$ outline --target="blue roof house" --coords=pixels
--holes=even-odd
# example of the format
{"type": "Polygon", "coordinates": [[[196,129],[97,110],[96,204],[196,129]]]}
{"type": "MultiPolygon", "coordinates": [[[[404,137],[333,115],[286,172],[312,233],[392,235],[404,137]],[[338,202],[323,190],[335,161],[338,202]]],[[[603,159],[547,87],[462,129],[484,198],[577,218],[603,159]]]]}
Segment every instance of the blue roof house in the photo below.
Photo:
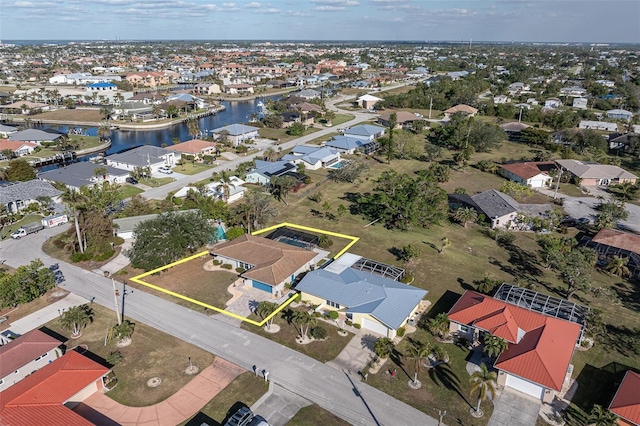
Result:
{"type": "Polygon", "coordinates": [[[372,141],[384,135],[385,131],[385,127],[376,126],[367,124],[355,126],[344,131],[343,135],[349,137],[372,141]]]}
{"type": "Polygon", "coordinates": [[[255,139],[259,136],[258,132],[258,128],[241,124],[236,123],[211,130],[215,138],[218,139],[225,133],[227,137],[236,147],[240,143],[246,140],[251,140],[255,139]]]}
{"type": "Polygon", "coordinates": [[[291,162],[295,164],[304,164],[307,170],[316,170],[320,168],[328,168],[340,161],[340,153],[338,150],[328,147],[296,145],[290,153],[283,156],[282,160],[291,162]]]}
{"type": "Polygon", "coordinates": [[[115,84],[106,82],[99,82],[95,83],[89,84],[87,86],[87,90],[93,92],[99,92],[110,91],[114,92],[117,90],[117,86],[115,84]]]}
{"type": "Polygon", "coordinates": [[[326,142],[325,146],[336,149],[343,154],[354,154],[358,149],[366,154],[373,152],[379,148],[378,142],[370,141],[347,136],[335,136],[333,139],[326,142]]]}
{"type": "Polygon", "coordinates": [[[319,309],[344,313],[349,320],[367,330],[390,338],[394,338],[398,329],[414,318],[420,308],[421,302],[428,292],[424,290],[381,276],[347,266],[340,260],[354,255],[345,254],[335,262],[326,268],[308,272],[295,288],[301,293],[301,299],[319,305],[319,309]]]}
{"type": "Polygon", "coordinates": [[[272,176],[281,176],[287,173],[287,172],[296,171],[296,166],[288,161],[278,161],[272,162],[257,160],[255,162],[256,167],[248,172],[246,176],[246,182],[268,185],[272,176]]]}

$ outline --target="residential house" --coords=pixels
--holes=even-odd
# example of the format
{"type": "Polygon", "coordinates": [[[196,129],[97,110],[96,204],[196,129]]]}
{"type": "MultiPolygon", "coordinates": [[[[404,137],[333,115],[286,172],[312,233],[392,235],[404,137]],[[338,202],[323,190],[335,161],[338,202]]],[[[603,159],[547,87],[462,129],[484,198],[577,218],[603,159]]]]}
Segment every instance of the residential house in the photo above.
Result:
{"type": "Polygon", "coordinates": [[[25,334],[14,339],[0,346],[0,392],[4,391],[34,372],[52,362],[63,354],[61,347],[63,342],[37,329],[35,329],[25,334]]]}
{"type": "Polygon", "coordinates": [[[620,150],[620,149],[625,150],[629,149],[635,143],[640,143],[640,127],[638,131],[630,132],[624,134],[614,133],[609,136],[609,148],[613,150],[613,149],[620,150]]]}
{"type": "Polygon", "coordinates": [[[384,100],[375,96],[368,94],[358,97],[356,101],[356,102],[358,106],[368,110],[370,110],[374,109],[376,104],[384,100]]]}
{"type": "Polygon", "coordinates": [[[460,113],[472,117],[476,115],[478,111],[477,109],[468,105],[463,104],[459,104],[452,107],[444,111],[444,119],[446,120],[450,119],[453,114],[460,113]]]}
{"type": "Polygon", "coordinates": [[[225,137],[235,146],[245,141],[255,139],[259,137],[258,128],[236,123],[211,130],[215,138],[219,140],[220,138],[225,137]]]}
{"type": "Polygon", "coordinates": [[[590,238],[586,236],[581,239],[580,244],[584,245],[593,249],[603,260],[607,261],[616,256],[627,259],[627,267],[629,271],[631,279],[640,279],[640,236],[630,233],[617,230],[603,228],[594,237],[590,238]]]}
{"type": "Polygon", "coordinates": [[[35,129],[27,129],[25,130],[19,131],[12,133],[8,135],[8,139],[12,141],[29,142],[39,145],[43,142],[56,142],[64,135],[58,132],[52,132],[43,130],[35,129]]]}
{"type": "Polygon", "coordinates": [[[55,182],[63,184],[68,188],[77,190],[84,186],[91,186],[105,182],[109,182],[115,184],[122,184],[126,182],[126,178],[130,176],[130,170],[122,168],[113,167],[108,165],[97,164],[92,162],[76,162],[58,168],[43,172],[38,173],[38,178],[50,182],[55,182]],[[101,169],[105,169],[103,173],[96,174],[96,170],[100,171],[101,169]]]}
{"type": "Polygon", "coordinates": [[[201,84],[196,84],[193,89],[193,93],[197,95],[210,95],[223,93],[222,92],[219,84],[211,83],[203,83],[201,84]]]}
{"type": "Polygon", "coordinates": [[[587,90],[581,87],[578,87],[574,86],[572,87],[565,87],[560,89],[560,94],[564,96],[583,97],[587,94],[587,90]]]}
{"type": "Polygon", "coordinates": [[[573,101],[572,106],[575,108],[585,110],[588,108],[588,99],[586,98],[578,97],[573,99],[573,101]]]}
{"type": "Polygon", "coordinates": [[[303,98],[307,100],[316,99],[320,98],[322,94],[318,91],[313,89],[303,89],[298,92],[294,93],[295,96],[303,98]]]}
{"type": "Polygon", "coordinates": [[[521,132],[525,129],[531,127],[531,126],[521,122],[508,122],[510,123],[505,123],[499,126],[506,132],[509,141],[522,142],[522,136],[521,132]]]}
{"type": "Polygon", "coordinates": [[[279,161],[271,162],[259,160],[255,160],[255,168],[249,171],[246,176],[246,181],[250,183],[255,183],[265,185],[269,185],[271,177],[275,176],[278,177],[286,175],[290,175],[296,171],[296,166],[288,161],[279,161]]]}
{"type": "Polygon", "coordinates": [[[628,370],[618,388],[614,397],[609,406],[609,410],[619,417],[617,423],[620,426],[640,426],[640,391],[640,374],[630,370],[628,370]]]}
{"type": "Polygon", "coordinates": [[[561,167],[563,171],[566,171],[576,178],[580,178],[580,184],[584,186],[593,186],[598,185],[605,186],[627,182],[635,184],[637,180],[637,176],[617,166],[612,165],[586,162],[570,159],[554,160],[561,167]]]}
{"type": "Polygon", "coordinates": [[[168,85],[170,82],[169,77],[165,73],[152,71],[146,72],[140,72],[127,74],[125,78],[133,87],[158,87],[164,85],[168,85]]]}
{"type": "Polygon", "coordinates": [[[633,116],[633,113],[629,111],[622,109],[614,109],[606,111],[606,115],[607,117],[613,119],[623,120],[629,122],[633,116]]]}
{"type": "Polygon", "coordinates": [[[367,330],[394,339],[399,328],[404,326],[414,318],[427,291],[397,281],[387,277],[378,275],[352,267],[362,257],[346,253],[324,268],[308,272],[296,286],[296,290],[300,292],[302,300],[310,301],[314,305],[319,305],[317,310],[336,311],[344,313],[347,319],[367,330]]]}
{"type": "Polygon", "coordinates": [[[556,170],[557,168],[555,162],[551,161],[547,161],[545,162],[526,162],[506,164],[501,166],[501,174],[507,179],[535,188],[542,188],[550,186],[554,179],[549,174],[551,170],[556,170]]]}
{"type": "Polygon", "coordinates": [[[224,92],[228,94],[235,95],[246,95],[254,93],[254,89],[252,85],[248,84],[230,84],[224,86],[224,92]]]}
{"type": "MultiPolygon", "coordinates": [[[[212,197],[218,200],[222,200],[230,204],[243,198],[247,188],[243,186],[246,182],[236,176],[232,176],[228,185],[228,193],[225,193],[224,184],[221,182],[212,182],[204,185],[204,194],[212,197]]],[[[198,191],[197,187],[187,186],[177,191],[173,196],[175,198],[185,198],[190,190],[198,191]]]]}
{"type": "Polygon", "coordinates": [[[524,92],[530,90],[530,86],[529,85],[522,82],[517,82],[510,84],[507,88],[508,93],[512,96],[519,95],[524,92]]]}
{"type": "Polygon", "coordinates": [[[199,139],[194,139],[173,145],[166,148],[167,150],[174,151],[182,155],[188,155],[193,156],[197,159],[201,160],[205,155],[215,155],[217,148],[217,143],[203,140],[199,139]]]}
{"type": "Polygon", "coordinates": [[[8,213],[18,213],[24,208],[33,203],[37,203],[39,197],[48,197],[55,203],[60,202],[59,198],[62,192],[58,190],[49,183],[36,179],[27,181],[11,183],[5,186],[0,186],[0,203],[6,206],[8,213]]]}
{"type": "Polygon", "coordinates": [[[493,99],[494,104],[505,104],[511,102],[511,100],[508,96],[504,95],[496,95],[498,96],[494,96],[493,99]]]}
{"type": "Polygon", "coordinates": [[[552,97],[553,98],[549,98],[545,101],[544,108],[551,109],[556,109],[563,105],[560,99],[552,97]]]}
{"type": "MultiPolygon", "coordinates": [[[[577,343],[581,335],[581,324],[563,319],[553,310],[556,316],[546,315],[540,312],[543,307],[536,307],[534,303],[527,305],[525,301],[516,301],[512,303],[467,290],[449,311],[450,331],[472,341],[478,341],[481,334],[489,333],[505,340],[508,344],[507,350],[500,354],[493,365],[498,371],[498,384],[511,388],[548,403],[552,402],[557,393],[561,391],[566,380],[570,380],[571,374],[570,363],[577,343]]],[[[556,307],[565,301],[554,299],[556,307]]],[[[548,300],[549,296],[540,295],[542,301],[548,300]]]]}
{"type": "Polygon", "coordinates": [[[282,161],[288,161],[294,164],[304,164],[307,170],[316,170],[320,168],[329,168],[340,161],[340,152],[337,150],[326,146],[322,147],[300,145],[296,145],[291,152],[282,157],[282,161]]]}
{"type": "Polygon", "coordinates": [[[93,92],[100,93],[105,93],[107,92],[114,93],[117,91],[117,87],[115,84],[111,83],[103,82],[98,82],[100,83],[96,83],[88,84],[86,87],[88,92],[93,93],[93,92]]]}
{"type": "Polygon", "coordinates": [[[249,234],[245,234],[237,238],[217,246],[211,252],[215,259],[236,268],[245,269],[239,274],[244,280],[244,285],[268,292],[275,297],[280,297],[285,291],[284,285],[293,283],[298,275],[311,269],[312,261],[317,256],[315,252],[292,245],[249,234]]]}
{"type": "Polygon", "coordinates": [[[291,106],[296,109],[300,112],[304,114],[308,114],[314,112],[321,115],[324,115],[324,112],[321,106],[307,102],[302,102],[304,103],[295,104],[291,106]]]}
{"type": "MultiPolygon", "coordinates": [[[[395,111],[396,117],[396,128],[411,129],[412,125],[415,121],[421,121],[422,119],[417,116],[413,113],[405,111],[395,111]]],[[[377,118],[378,123],[386,127],[389,127],[390,118],[393,112],[387,112],[381,115],[377,118]]]]}
{"type": "Polygon", "coordinates": [[[372,141],[384,135],[386,128],[377,126],[374,125],[364,124],[362,125],[358,125],[345,130],[343,133],[344,136],[354,138],[365,140],[372,141]]]}
{"type": "Polygon", "coordinates": [[[5,138],[7,138],[9,135],[18,131],[18,128],[14,126],[5,125],[0,123],[0,137],[5,138]]]}
{"type": "Polygon", "coordinates": [[[347,136],[335,136],[330,141],[325,142],[325,146],[336,149],[342,154],[354,154],[358,150],[365,154],[369,154],[376,151],[379,147],[378,142],[347,136]]]}
{"type": "Polygon", "coordinates": [[[618,124],[613,122],[607,122],[587,120],[581,120],[579,124],[579,129],[583,129],[598,130],[612,132],[618,132],[618,124]]]}
{"type": "Polygon", "coordinates": [[[6,139],[0,139],[0,159],[11,159],[13,155],[13,157],[19,157],[32,154],[38,145],[38,144],[30,142],[13,141],[6,139]],[[3,152],[9,149],[13,154],[7,158],[3,152]]]}
{"type": "Polygon", "coordinates": [[[163,148],[148,145],[144,145],[122,153],[110,155],[106,157],[107,165],[119,169],[124,169],[129,171],[133,171],[139,168],[150,168],[152,173],[156,172],[162,166],[173,167],[176,162],[176,152],[163,148]]]}
{"type": "Polygon", "coordinates": [[[22,100],[8,104],[0,105],[0,112],[8,114],[29,114],[33,112],[39,111],[45,111],[50,109],[49,105],[45,103],[40,103],[22,100]]]}
{"type": "Polygon", "coordinates": [[[72,409],[96,392],[103,391],[105,376],[109,373],[109,369],[82,355],[78,351],[72,350],[44,367],[34,372],[18,383],[3,391],[0,395],[0,418],[3,426],[17,426],[46,424],[50,426],[65,426],[69,425],[80,426],[89,426],[94,424],[72,409]]]}

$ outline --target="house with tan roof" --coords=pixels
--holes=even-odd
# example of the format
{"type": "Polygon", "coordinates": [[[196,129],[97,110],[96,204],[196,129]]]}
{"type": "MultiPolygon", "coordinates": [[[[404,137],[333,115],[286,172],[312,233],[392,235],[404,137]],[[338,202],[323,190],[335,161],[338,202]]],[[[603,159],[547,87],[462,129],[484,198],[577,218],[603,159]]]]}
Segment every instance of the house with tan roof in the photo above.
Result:
{"type": "Polygon", "coordinates": [[[277,297],[283,294],[285,284],[294,282],[297,274],[311,270],[312,260],[316,257],[316,253],[296,246],[269,239],[248,234],[244,235],[215,247],[211,252],[214,258],[225,264],[230,264],[234,268],[241,268],[240,276],[244,279],[244,285],[268,292],[277,297]]]}
{"type": "Polygon", "coordinates": [[[640,374],[634,372],[629,369],[626,373],[612,401],[609,406],[609,410],[613,413],[619,416],[618,425],[623,426],[640,426],[640,374]]]}
{"type": "Polygon", "coordinates": [[[569,159],[554,160],[561,168],[580,180],[580,184],[584,186],[606,186],[628,182],[635,184],[638,178],[637,176],[617,166],[592,162],[587,162],[569,159]]]}
{"type": "Polygon", "coordinates": [[[70,351],[13,386],[0,393],[0,423],[5,426],[41,425],[56,426],[73,426],[94,425],[72,409],[93,394],[104,389],[104,379],[110,370],[75,351],[70,351]]]}
{"type": "Polygon", "coordinates": [[[194,139],[173,145],[166,148],[167,150],[174,151],[180,154],[192,155],[198,159],[200,159],[205,155],[215,155],[216,151],[217,143],[203,140],[199,139],[194,139]]]}
{"type": "Polygon", "coordinates": [[[535,188],[543,188],[551,185],[553,179],[549,173],[557,168],[554,161],[549,161],[545,162],[523,162],[519,163],[505,164],[500,167],[501,174],[507,179],[535,188]]]}
{"type": "Polygon", "coordinates": [[[61,347],[63,342],[39,330],[35,329],[0,346],[0,393],[23,379],[37,370],[52,362],[63,354],[61,347]]]}
{"type": "Polygon", "coordinates": [[[453,114],[460,113],[472,117],[476,115],[478,111],[477,109],[468,105],[463,104],[459,104],[452,107],[444,111],[444,116],[445,120],[450,119],[453,114]]]}
{"type": "Polygon", "coordinates": [[[481,341],[480,336],[487,333],[504,339],[509,347],[496,359],[494,366],[498,371],[498,384],[509,387],[546,402],[551,402],[571,376],[570,363],[577,343],[581,335],[582,328],[580,323],[565,320],[562,316],[542,313],[551,311],[551,306],[536,308],[534,304],[524,307],[472,291],[466,291],[450,310],[448,314],[451,332],[474,342],[481,341]]]}
{"type": "Polygon", "coordinates": [[[581,239],[580,243],[595,250],[602,259],[608,260],[615,256],[627,259],[626,265],[629,270],[630,278],[640,279],[640,236],[631,233],[610,229],[601,229],[592,239],[586,236],[581,239]]]}
{"type": "MultiPolygon", "coordinates": [[[[420,121],[421,119],[413,113],[406,111],[395,111],[396,117],[396,128],[410,129],[412,125],[415,121],[420,121]]],[[[388,128],[389,124],[390,118],[393,112],[387,112],[378,116],[378,123],[388,128]]]]}

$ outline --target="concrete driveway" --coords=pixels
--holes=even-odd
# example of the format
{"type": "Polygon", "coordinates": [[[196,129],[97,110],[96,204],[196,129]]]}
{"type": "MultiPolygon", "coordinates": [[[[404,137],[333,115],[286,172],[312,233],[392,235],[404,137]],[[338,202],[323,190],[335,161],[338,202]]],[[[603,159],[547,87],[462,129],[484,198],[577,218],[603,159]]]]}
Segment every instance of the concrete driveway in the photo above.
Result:
{"type": "MultiPolygon", "coordinates": [[[[588,217],[594,222],[598,213],[594,208],[601,203],[599,199],[592,197],[566,197],[563,202],[563,206],[566,212],[574,218],[588,217]]],[[[640,233],[640,206],[628,203],[626,205],[626,209],[630,216],[625,220],[618,221],[617,226],[620,229],[640,233]]]]}
{"type": "Polygon", "coordinates": [[[312,404],[310,401],[294,393],[287,390],[283,387],[270,382],[269,391],[254,404],[251,409],[254,413],[260,415],[268,420],[269,424],[273,426],[285,426],[296,414],[302,408],[312,404]]]}
{"type": "Polygon", "coordinates": [[[344,370],[354,374],[362,370],[371,359],[375,356],[374,347],[375,342],[380,336],[373,333],[367,330],[360,330],[338,355],[335,359],[325,364],[340,370],[344,370]]]}
{"type": "Polygon", "coordinates": [[[535,426],[541,405],[541,401],[509,388],[505,387],[494,403],[494,410],[487,426],[535,426]]]}

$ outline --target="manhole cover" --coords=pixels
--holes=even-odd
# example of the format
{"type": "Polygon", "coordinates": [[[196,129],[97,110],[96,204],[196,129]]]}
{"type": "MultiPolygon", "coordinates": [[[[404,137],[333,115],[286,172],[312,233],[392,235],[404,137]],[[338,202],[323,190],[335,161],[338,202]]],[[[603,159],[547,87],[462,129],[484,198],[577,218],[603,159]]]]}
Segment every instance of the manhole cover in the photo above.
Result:
{"type": "Polygon", "coordinates": [[[147,386],[152,388],[157,387],[162,383],[162,379],[159,377],[151,377],[147,382],[147,386]]]}

